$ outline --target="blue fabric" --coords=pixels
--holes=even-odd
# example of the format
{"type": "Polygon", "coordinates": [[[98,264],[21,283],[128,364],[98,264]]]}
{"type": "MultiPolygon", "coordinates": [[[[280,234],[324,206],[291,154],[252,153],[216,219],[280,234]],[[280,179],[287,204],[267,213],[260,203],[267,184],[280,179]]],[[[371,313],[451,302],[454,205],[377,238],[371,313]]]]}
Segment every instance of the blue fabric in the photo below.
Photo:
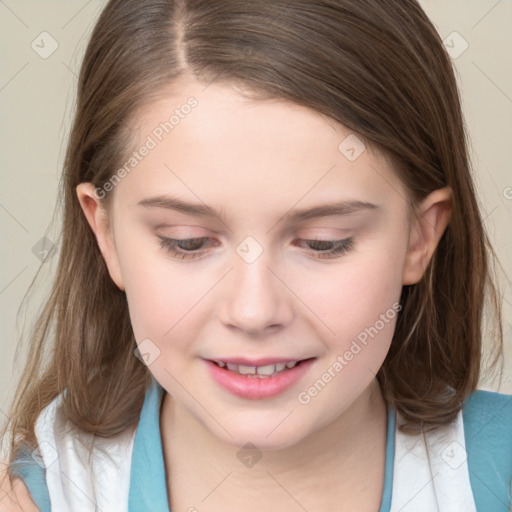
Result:
{"type": "Polygon", "coordinates": [[[508,512],[512,510],[511,496],[512,476],[512,395],[503,394],[489,391],[477,390],[466,401],[463,408],[463,418],[469,475],[476,506],[478,512],[508,512]]]}
{"type": "Polygon", "coordinates": [[[387,441],[386,444],[385,467],[385,477],[383,493],[379,512],[389,512],[391,507],[391,503],[393,483],[395,447],[396,410],[392,407],[388,405],[387,441]]]}
{"type": "Polygon", "coordinates": [[[32,451],[28,448],[22,448],[21,453],[11,465],[11,470],[13,474],[23,480],[34,502],[41,512],[51,512],[50,500],[45,477],[45,468],[39,465],[32,456],[32,451]]]}
{"type": "Polygon", "coordinates": [[[165,391],[153,377],[150,386],[147,390],[133,446],[128,507],[129,512],[169,512],[169,501],[167,493],[166,478],[159,423],[161,402],[165,391]]]}
{"type": "MultiPolygon", "coordinates": [[[[511,512],[512,458],[512,395],[478,390],[468,397],[463,408],[463,419],[470,480],[478,512],[511,512]]],[[[135,512],[170,512],[160,431],[160,411],[164,390],[153,377],[147,390],[135,436],[132,457],[129,496],[129,512],[135,512]]],[[[50,501],[45,479],[45,470],[31,457],[31,451],[28,447],[11,465],[13,474],[22,478],[30,493],[34,502],[41,512],[51,512],[50,501]]],[[[379,512],[389,512],[391,505],[395,448],[396,411],[389,406],[388,415],[384,488],[379,512]]]]}
{"type": "MultiPolygon", "coordinates": [[[[153,377],[151,386],[147,391],[139,425],[134,442],[129,499],[129,512],[140,512],[149,510],[157,512],[170,512],[165,473],[159,421],[161,401],[164,395],[164,390],[153,377]]],[[[391,505],[395,443],[395,429],[396,415],[394,409],[389,406],[388,411],[385,473],[384,489],[379,512],[389,512],[391,505]]]]}

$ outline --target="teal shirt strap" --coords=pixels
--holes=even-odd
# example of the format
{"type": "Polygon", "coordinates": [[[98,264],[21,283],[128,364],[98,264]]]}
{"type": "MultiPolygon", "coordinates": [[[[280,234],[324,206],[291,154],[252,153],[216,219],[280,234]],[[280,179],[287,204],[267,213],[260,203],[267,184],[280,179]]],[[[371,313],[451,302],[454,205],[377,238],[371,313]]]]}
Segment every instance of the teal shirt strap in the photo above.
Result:
{"type": "Polygon", "coordinates": [[[385,467],[385,477],[383,493],[379,512],[389,512],[391,508],[391,503],[393,483],[395,447],[396,410],[392,407],[388,405],[387,439],[386,444],[385,467]]]}
{"type": "MultiPolygon", "coordinates": [[[[169,512],[169,499],[167,491],[166,478],[159,422],[161,400],[165,392],[156,380],[152,378],[152,383],[146,392],[146,395],[134,441],[132,456],[129,498],[129,512],[140,512],[148,510],[156,512],[169,512]]],[[[396,411],[388,405],[387,433],[386,438],[385,477],[384,488],[379,512],[389,512],[391,507],[395,446],[396,411]]]]}
{"type": "Polygon", "coordinates": [[[489,391],[477,390],[470,395],[463,406],[463,418],[466,449],[468,457],[467,461],[471,486],[478,512],[508,512],[512,510],[511,496],[512,474],[512,395],[508,395],[489,391]]]}
{"type": "Polygon", "coordinates": [[[150,386],[146,391],[145,398],[141,412],[139,422],[135,436],[132,454],[128,512],[169,512],[169,502],[167,491],[166,478],[159,424],[160,418],[160,407],[164,391],[158,382],[152,377],[150,386]]]}
{"type": "Polygon", "coordinates": [[[30,494],[33,501],[38,508],[40,512],[51,512],[51,508],[50,499],[46,482],[45,473],[45,468],[39,465],[31,455],[33,451],[27,448],[21,451],[20,455],[15,459],[11,465],[11,470],[14,475],[22,479],[30,494]]]}

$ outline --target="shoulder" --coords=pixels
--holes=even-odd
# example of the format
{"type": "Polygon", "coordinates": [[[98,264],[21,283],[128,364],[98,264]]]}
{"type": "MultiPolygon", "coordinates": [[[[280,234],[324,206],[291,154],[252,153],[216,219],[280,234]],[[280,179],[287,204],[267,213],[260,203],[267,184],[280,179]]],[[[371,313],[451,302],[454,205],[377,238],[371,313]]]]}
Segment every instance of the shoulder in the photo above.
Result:
{"type": "Polygon", "coordinates": [[[512,472],[512,395],[482,390],[476,390],[466,399],[462,411],[466,445],[474,451],[486,451],[490,454],[496,454],[512,472]]]}
{"type": "Polygon", "coordinates": [[[504,407],[511,406],[512,395],[499,392],[477,389],[468,396],[465,403],[465,407],[470,407],[477,403],[487,409],[492,408],[496,408],[500,409],[504,407]]]}
{"type": "Polygon", "coordinates": [[[494,511],[509,510],[503,506],[510,503],[510,492],[512,484],[512,395],[482,390],[475,390],[465,401],[462,412],[467,459],[469,474],[477,505],[484,510],[494,511]]]}
{"type": "Polygon", "coordinates": [[[0,496],[7,496],[4,501],[0,501],[0,512],[14,511],[21,510],[29,512],[37,511],[40,512],[49,512],[51,508],[44,466],[33,457],[34,453],[27,445],[22,445],[17,453],[17,455],[9,467],[9,472],[12,476],[12,480],[8,477],[7,470],[8,466],[4,463],[1,467],[1,491],[0,496]]]}
{"type": "Polygon", "coordinates": [[[503,435],[502,441],[512,443],[512,395],[497,392],[481,390],[476,390],[468,396],[463,406],[463,415],[464,423],[467,428],[472,434],[476,435],[483,430],[488,434],[499,433],[503,435]]]}
{"type": "Polygon", "coordinates": [[[21,478],[17,477],[11,481],[8,476],[5,465],[1,465],[0,468],[0,512],[39,512],[39,508],[32,501],[30,493],[21,478]]]}

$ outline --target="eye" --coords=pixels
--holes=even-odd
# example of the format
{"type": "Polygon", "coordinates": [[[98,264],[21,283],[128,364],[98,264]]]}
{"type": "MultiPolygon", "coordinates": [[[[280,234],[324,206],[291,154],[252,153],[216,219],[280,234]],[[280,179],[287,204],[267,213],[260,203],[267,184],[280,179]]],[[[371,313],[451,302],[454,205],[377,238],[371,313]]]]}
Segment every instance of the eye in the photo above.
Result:
{"type": "Polygon", "coordinates": [[[193,259],[201,256],[201,252],[197,251],[202,248],[204,241],[209,240],[206,237],[186,239],[181,240],[177,239],[173,239],[161,236],[157,236],[160,238],[160,246],[162,247],[174,257],[178,259],[193,259]]]}
{"type": "MultiPolygon", "coordinates": [[[[208,237],[185,239],[173,239],[161,236],[157,236],[160,240],[160,246],[170,253],[174,258],[181,259],[194,259],[202,255],[204,246],[209,239],[208,237]]],[[[300,240],[300,242],[307,245],[312,251],[313,257],[322,259],[331,258],[335,258],[351,251],[354,246],[354,242],[352,238],[340,240],[300,240]]]]}
{"type": "Polygon", "coordinates": [[[313,249],[313,257],[322,259],[330,258],[334,258],[340,255],[347,253],[352,250],[354,246],[354,242],[352,238],[349,238],[341,240],[320,240],[316,239],[312,240],[302,240],[301,242],[305,243],[309,247],[313,249]]]}

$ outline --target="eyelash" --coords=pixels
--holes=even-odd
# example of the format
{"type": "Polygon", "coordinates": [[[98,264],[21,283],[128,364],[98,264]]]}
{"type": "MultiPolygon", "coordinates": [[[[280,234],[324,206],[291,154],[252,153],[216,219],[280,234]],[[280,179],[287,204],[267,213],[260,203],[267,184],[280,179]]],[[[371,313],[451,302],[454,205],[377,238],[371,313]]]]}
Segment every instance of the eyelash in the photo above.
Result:
{"type": "MultiPolygon", "coordinates": [[[[327,251],[313,251],[317,254],[313,257],[320,259],[326,259],[339,257],[351,251],[354,246],[354,242],[352,238],[348,238],[343,240],[315,240],[307,239],[301,241],[309,243],[320,243],[335,244],[334,248],[327,251]],[[322,256],[326,254],[329,256],[322,256]]],[[[157,236],[160,240],[160,246],[168,252],[174,257],[178,259],[187,259],[192,260],[201,256],[201,252],[193,252],[191,251],[183,252],[176,250],[176,246],[181,243],[200,242],[208,239],[204,237],[187,239],[173,239],[161,236],[157,236]]]]}

